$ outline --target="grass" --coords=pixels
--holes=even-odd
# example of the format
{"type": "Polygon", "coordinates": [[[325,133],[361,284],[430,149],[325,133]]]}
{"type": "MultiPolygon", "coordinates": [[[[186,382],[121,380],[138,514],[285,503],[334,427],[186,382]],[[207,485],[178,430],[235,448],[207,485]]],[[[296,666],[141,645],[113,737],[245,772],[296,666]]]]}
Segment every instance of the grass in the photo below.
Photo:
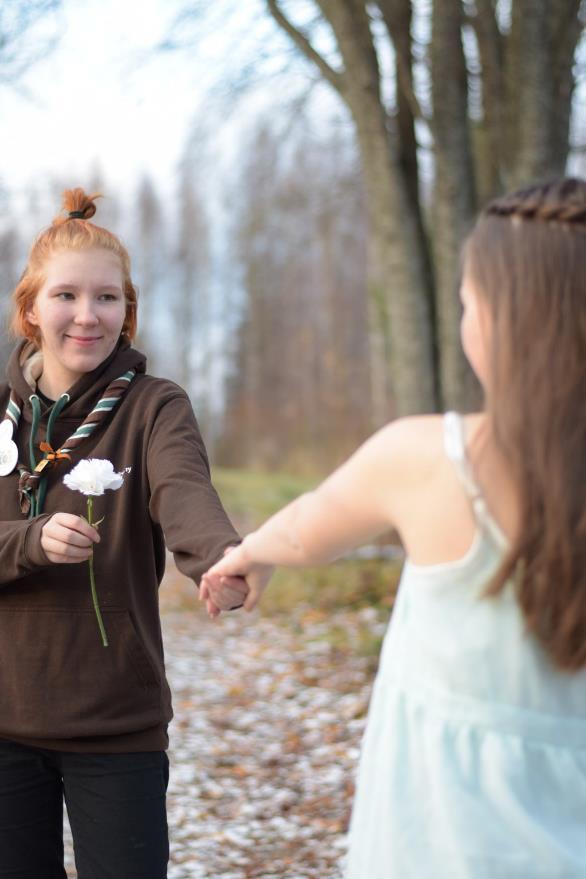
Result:
{"type": "Polygon", "coordinates": [[[248,470],[221,468],[214,468],[212,475],[213,482],[227,511],[239,530],[245,533],[257,527],[268,517],[300,494],[313,488],[318,481],[289,475],[248,470]]]}

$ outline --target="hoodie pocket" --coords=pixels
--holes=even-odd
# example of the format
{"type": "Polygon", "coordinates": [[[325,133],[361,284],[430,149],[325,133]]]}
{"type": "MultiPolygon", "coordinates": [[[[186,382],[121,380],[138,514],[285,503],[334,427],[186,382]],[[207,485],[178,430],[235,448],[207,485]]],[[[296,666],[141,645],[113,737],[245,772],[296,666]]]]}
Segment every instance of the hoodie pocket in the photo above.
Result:
{"type": "Polygon", "coordinates": [[[94,611],[55,609],[38,609],[32,610],[0,608],[0,735],[41,739],[115,735],[138,731],[164,722],[161,699],[163,672],[154,665],[139,637],[128,610],[101,609],[110,645],[103,648],[94,611]]]}

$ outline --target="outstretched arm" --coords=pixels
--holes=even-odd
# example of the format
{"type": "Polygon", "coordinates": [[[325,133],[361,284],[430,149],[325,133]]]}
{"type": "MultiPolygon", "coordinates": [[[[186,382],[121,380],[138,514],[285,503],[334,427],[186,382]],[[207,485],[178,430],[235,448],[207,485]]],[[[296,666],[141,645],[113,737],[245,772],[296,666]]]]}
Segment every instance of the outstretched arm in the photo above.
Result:
{"type": "MultiPolygon", "coordinates": [[[[244,607],[249,610],[255,606],[269,579],[272,565],[296,567],[322,564],[333,560],[396,524],[396,511],[401,501],[403,487],[410,479],[409,437],[411,430],[409,419],[388,425],[373,436],[315,490],[301,496],[273,516],[260,528],[246,537],[241,545],[209,570],[209,574],[224,576],[245,576],[251,590],[244,607]]],[[[207,576],[204,580],[204,598],[211,589],[207,576]]]]}
{"type": "MultiPolygon", "coordinates": [[[[161,408],[149,436],[147,459],[147,470],[151,494],[149,511],[152,520],[162,526],[168,548],[173,553],[178,569],[198,584],[202,573],[231,547],[240,542],[239,536],[234,529],[211,482],[207,453],[190,403],[184,392],[177,389],[161,408]]],[[[230,583],[224,584],[221,598],[217,593],[218,605],[208,601],[208,610],[213,617],[221,609],[226,610],[241,606],[247,593],[246,582],[232,579],[230,583]]]]}

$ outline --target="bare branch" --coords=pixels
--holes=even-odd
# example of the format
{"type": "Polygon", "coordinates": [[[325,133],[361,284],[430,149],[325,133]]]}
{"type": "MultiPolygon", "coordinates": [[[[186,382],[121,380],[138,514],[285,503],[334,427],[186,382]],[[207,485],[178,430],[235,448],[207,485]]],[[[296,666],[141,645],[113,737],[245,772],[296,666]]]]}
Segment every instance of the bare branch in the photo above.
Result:
{"type": "MultiPolygon", "coordinates": [[[[378,0],[377,5],[395,49],[396,69],[398,85],[408,104],[413,118],[429,121],[422,109],[413,87],[411,47],[411,40],[409,35],[406,41],[402,39],[399,33],[401,17],[401,10],[394,0],[378,0]]],[[[401,4],[405,8],[410,9],[410,4],[401,4]]]]}
{"type": "MultiPolygon", "coordinates": [[[[57,33],[49,33],[41,27],[39,35],[34,30],[47,19],[54,17],[61,7],[61,0],[28,0],[27,4],[18,0],[3,0],[0,4],[0,83],[8,83],[15,85],[18,79],[34,64],[46,56],[55,46],[59,38],[57,33]]],[[[26,96],[26,89],[20,89],[22,94],[26,96]]]]}
{"type": "Polygon", "coordinates": [[[323,76],[340,94],[343,89],[344,76],[342,72],[334,70],[323,57],[314,47],[310,41],[302,31],[293,25],[283,12],[277,0],[266,0],[268,10],[277,23],[288,35],[304,55],[317,66],[323,76]]]}

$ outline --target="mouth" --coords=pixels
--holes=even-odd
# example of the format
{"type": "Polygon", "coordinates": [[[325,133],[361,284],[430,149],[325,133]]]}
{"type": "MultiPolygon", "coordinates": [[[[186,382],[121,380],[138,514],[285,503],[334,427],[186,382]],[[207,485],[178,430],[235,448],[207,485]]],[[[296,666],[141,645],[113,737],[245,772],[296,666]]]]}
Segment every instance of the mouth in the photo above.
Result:
{"type": "Polygon", "coordinates": [[[68,339],[81,346],[88,347],[97,342],[101,341],[102,337],[100,336],[96,337],[92,337],[76,336],[69,334],[65,334],[68,339]]]}

